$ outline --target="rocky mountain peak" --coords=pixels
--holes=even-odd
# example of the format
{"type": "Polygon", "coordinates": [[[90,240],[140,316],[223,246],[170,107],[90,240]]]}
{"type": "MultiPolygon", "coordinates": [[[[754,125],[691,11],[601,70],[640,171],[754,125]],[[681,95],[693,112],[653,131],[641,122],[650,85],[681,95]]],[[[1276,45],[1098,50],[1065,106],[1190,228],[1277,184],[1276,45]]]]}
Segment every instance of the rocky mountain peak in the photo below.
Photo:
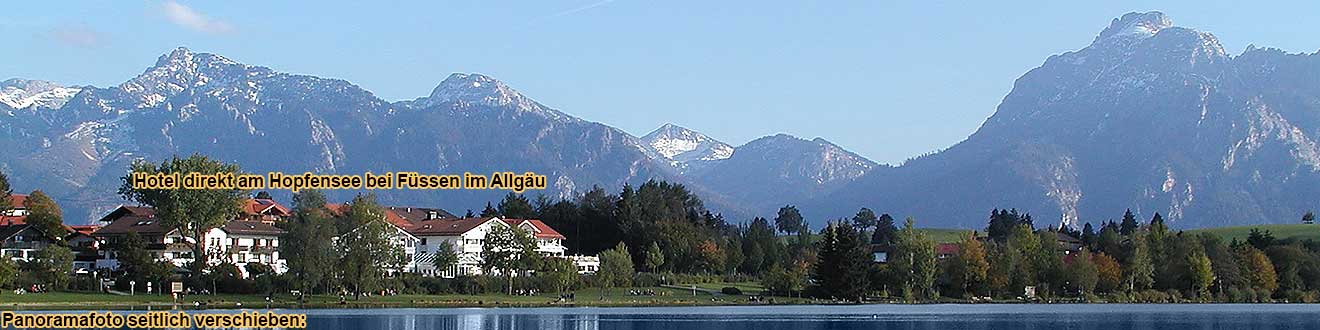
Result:
{"type": "Polygon", "coordinates": [[[204,53],[195,53],[183,46],[159,57],[155,65],[146,69],[142,74],[120,85],[119,89],[137,98],[137,107],[142,108],[153,107],[169,97],[189,88],[213,86],[218,82],[229,83],[262,73],[270,73],[269,69],[245,65],[216,54],[204,53]]]}
{"type": "Polygon", "coordinates": [[[506,106],[513,105],[522,110],[530,110],[544,107],[498,80],[485,75],[472,73],[453,73],[440,83],[425,100],[419,100],[425,106],[453,102],[461,102],[493,106],[506,106]]]}
{"type": "Polygon", "coordinates": [[[1115,39],[1144,39],[1150,37],[1167,28],[1173,27],[1173,21],[1161,12],[1155,11],[1149,12],[1134,12],[1128,13],[1119,18],[1115,18],[1107,28],[1102,31],[1096,39],[1094,43],[1099,43],[1115,39]]]}

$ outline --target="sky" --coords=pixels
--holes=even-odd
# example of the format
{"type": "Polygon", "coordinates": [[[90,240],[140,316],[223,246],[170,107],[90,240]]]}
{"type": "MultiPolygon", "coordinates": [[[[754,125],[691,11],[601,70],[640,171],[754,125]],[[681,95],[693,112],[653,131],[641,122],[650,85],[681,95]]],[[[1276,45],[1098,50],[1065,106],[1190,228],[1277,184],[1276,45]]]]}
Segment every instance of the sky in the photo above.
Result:
{"type": "Polygon", "coordinates": [[[1320,2],[1167,1],[1155,7],[1145,1],[1024,1],[990,2],[906,1],[636,1],[632,0],[438,1],[310,1],[25,1],[5,4],[0,14],[0,32],[7,46],[0,53],[0,77],[50,80],[69,85],[114,86],[139,74],[160,56],[180,46],[282,71],[348,80],[391,102],[424,96],[452,72],[489,74],[543,104],[582,118],[615,126],[639,137],[667,122],[690,128],[734,145],[781,132],[809,139],[821,137],[878,162],[897,164],[908,158],[951,146],[974,132],[1012,88],[1015,79],[1053,55],[1085,47],[1112,19],[1132,11],[1162,10],[1178,25],[1214,33],[1231,54],[1239,54],[1248,44],[1309,53],[1319,50],[1320,2]]]}

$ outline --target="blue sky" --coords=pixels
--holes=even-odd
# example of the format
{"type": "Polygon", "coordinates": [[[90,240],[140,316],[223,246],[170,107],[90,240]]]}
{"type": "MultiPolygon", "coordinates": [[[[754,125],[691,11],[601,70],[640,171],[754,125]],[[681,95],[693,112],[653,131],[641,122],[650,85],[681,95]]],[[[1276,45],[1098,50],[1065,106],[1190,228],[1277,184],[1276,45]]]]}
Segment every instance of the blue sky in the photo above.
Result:
{"type": "Polygon", "coordinates": [[[535,1],[341,1],[26,1],[6,4],[0,15],[0,33],[8,46],[0,54],[0,79],[11,77],[51,80],[66,84],[111,86],[133,77],[174,47],[182,46],[280,70],[349,80],[388,100],[410,99],[425,95],[451,72],[479,72],[499,78],[536,100],[585,119],[606,123],[640,136],[669,121],[736,145],[780,131],[806,138],[822,137],[879,162],[893,163],[954,144],[973,132],[1010,90],[1015,79],[1051,55],[1084,47],[1114,18],[1131,11],[1162,10],[1177,24],[1215,33],[1230,53],[1239,54],[1249,43],[1308,53],[1320,49],[1319,2],[1305,1],[1271,4],[1230,1],[1174,1],[1156,5],[1133,1],[1078,2],[1074,1],[947,2],[939,1],[633,1],[629,0],[535,1]]]}

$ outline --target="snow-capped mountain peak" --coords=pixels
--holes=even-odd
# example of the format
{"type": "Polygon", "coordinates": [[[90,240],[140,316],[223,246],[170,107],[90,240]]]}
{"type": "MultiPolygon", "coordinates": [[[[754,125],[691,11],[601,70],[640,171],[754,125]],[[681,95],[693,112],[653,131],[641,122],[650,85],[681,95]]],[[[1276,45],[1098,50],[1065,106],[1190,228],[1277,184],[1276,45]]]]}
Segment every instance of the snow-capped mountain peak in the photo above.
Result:
{"type": "Polygon", "coordinates": [[[714,160],[725,159],[732,155],[733,149],[730,145],[723,143],[703,134],[671,123],[667,123],[642,138],[643,143],[650,147],[658,154],[670,160],[714,160]]]}
{"type": "Polygon", "coordinates": [[[29,107],[47,109],[57,109],[79,92],[82,88],[74,87],[67,87],[48,81],[20,79],[15,78],[0,82],[0,103],[14,109],[25,109],[29,107]]]}

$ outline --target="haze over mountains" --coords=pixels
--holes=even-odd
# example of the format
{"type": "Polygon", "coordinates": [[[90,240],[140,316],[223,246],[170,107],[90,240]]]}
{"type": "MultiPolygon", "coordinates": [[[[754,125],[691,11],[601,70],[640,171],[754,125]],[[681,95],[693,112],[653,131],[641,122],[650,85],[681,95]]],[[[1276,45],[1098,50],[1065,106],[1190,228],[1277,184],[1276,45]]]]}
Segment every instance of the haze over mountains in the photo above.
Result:
{"type": "MultiPolygon", "coordinates": [[[[569,197],[598,185],[613,191],[626,182],[636,184],[652,178],[685,183],[704,197],[709,207],[738,222],[754,215],[771,217],[778,206],[796,203],[814,224],[850,215],[862,206],[916,219],[925,227],[982,227],[990,209],[1012,207],[1032,213],[1039,223],[1102,221],[1131,208],[1147,217],[1159,211],[1177,228],[1292,221],[1315,206],[1320,193],[1320,55],[1254,48],[1236,56],[1228,55],[1211,34],[1176,26],[1161,13],[1130,13],[1115,20],[1087,48],[1054,56],[1022,77],[987,122],[964,142],[895,167],[877,164],[820,138],[808,140],[782,134],[767,136],[736,147],[669,123],[640,138],[601,123],[586,121],[539,103],[494,78],[476,74],[454,74],[442,80],[429,96],[390,103],[347,81],[280,72],[182,48],[164,55],[142,74],[114,87],[73,87],[32,80],[7,80],[0,86],[0,166],[20,190],[41,189],[57,197],[72,224],[85,221],[122,202],[114,193],[130,161],[199,153],[241,164],[246,171],[361,173],[365,171],[413,171],[435,173],[534,171],[549,176],[552,197],[569,197]]],[[[503,191],[378,191],[384,204],[438,206],[460,214],[501,196],[503,191]]],[[[351,192],[337,192],[331,198],[346,199],[351,192]]]]}

